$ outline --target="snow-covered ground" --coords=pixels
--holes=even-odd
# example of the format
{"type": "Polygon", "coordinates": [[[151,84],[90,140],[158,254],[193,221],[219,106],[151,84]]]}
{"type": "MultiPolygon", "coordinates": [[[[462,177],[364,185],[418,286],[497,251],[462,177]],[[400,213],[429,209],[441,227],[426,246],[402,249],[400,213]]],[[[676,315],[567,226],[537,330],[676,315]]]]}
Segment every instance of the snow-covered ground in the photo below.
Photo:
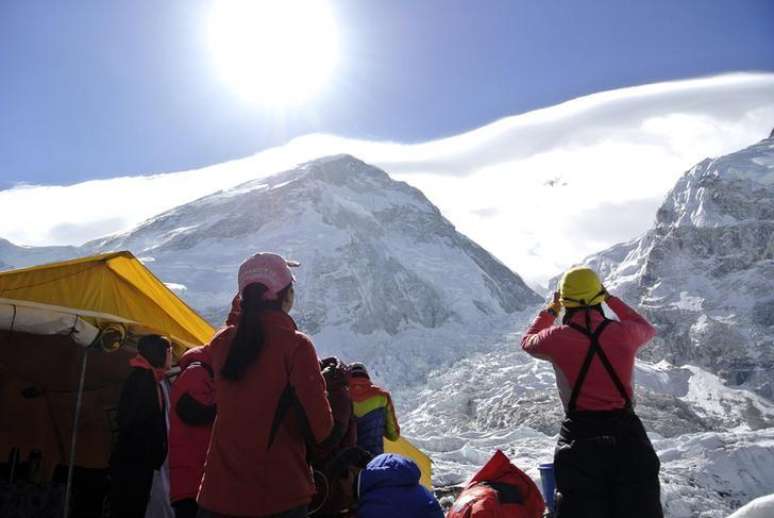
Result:
{"type": "Polygon", "coordinates": [[[754,500],[743,507],[728,517],[730,518],[770,518],[774,517],[774,493],[754,500]]]}
{"type": "MultiPolygon", "coordinates": [[[[638,362],[635,376],[637,408],[662,462],[662,499],[669,518],[722,518],[752,498],[769,493],[774,487],[774,404],[750,391],[726,387],[718,377],[697,367],[675,367],[663,361],[657,364],[638,362]]],[[[563,413],[556,391],[554,374],[550,364],[536,360],[521,351],[518,342],[520,333],[515,331],[495,337],[494,351],[473,354],[450,367],[433,372],[424,386],[396,392],[404,433],[433,458],[435,486],[461,484],[488,459],[495,449],[501,449],[537,481],[539,464],[552,461],[554,447],[563,413]]],[[[512,318],[511,329],[520,331],[527,325],[526,313],[512,318]]]]}

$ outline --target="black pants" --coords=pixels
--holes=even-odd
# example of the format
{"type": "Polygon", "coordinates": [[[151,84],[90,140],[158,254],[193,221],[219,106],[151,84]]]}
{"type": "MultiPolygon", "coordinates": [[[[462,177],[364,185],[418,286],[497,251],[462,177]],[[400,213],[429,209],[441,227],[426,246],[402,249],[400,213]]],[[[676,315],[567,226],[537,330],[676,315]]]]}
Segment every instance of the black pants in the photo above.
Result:
{"type": "Polygon", "coordinates": [[[196,518],[198,513],[199,508],[196,500],[192,498],[188,498],[171,503],[175,513],[175,518],[196,518]]]}
{"type": "Polygon", "coordinates": [[[557,518],[663,518],[663,513],[660,501],[659,460],[638,417],[629,411],[610,412],[577,412],[563,421],[554,461],[557,490],[557,518]]]}
{"type": "Polygon", "coordinates": [[[154,469],[133,465],[113,465],[111,469],[111,478],[110,501],[111,518],[144,518],[148,503],[153,480],[154,469]]]}

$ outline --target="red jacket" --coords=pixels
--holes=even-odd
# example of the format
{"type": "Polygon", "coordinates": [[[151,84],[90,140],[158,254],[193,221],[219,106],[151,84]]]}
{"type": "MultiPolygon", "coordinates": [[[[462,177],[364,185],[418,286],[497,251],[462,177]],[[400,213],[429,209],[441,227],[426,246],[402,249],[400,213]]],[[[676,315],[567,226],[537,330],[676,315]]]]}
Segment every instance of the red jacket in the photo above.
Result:
{"type": "Polygon", "coordinates": [[[530,477],[514,466],[501,451],[497,450],[491,459],[472,477],[447,514],[447,518],[542,518],[544,510],[544,505],[542,495],[530,477]]]}
{"type": "Polygon", "coordinates": [[[181,358],[179,364],[182,370],[172,387],[169,416],[170,422],[169,445],[170,486],[170,500],[174,502],[185,499],[196,498],[200,485],[215,412],[215,385],[211,373],[211,361],[208,347],[197,347],[186,352],[181,358]]]}
{"type": "MultiPolygon", "coordinates": [[[[556,379],[562,401],[566,409],[574,385],[590,345],[588,337],[566,325],[553,325],[556,317],[546,310],[540,312],[521,340],[522,348],[532,356],[552,362],[556,373],[556,379]]],[[[607,304],[621,320],[611,322],[601,334],[600,345],[611,363],[624,386],[629,398],[633,400],[632,379],[636,352],[656,334],[653,326],[617,297],[609,297],[607,304]]],[[[584,382],[576,406],[577,410],[597,411],[621,409],[626,403],[599,359],[595,356],[584,382]]],[[[601,313],[591,310],[591,330],[595,329],[603,319],[601,313]]],[[[585,317],[582,311],[574,314],[572,322],[585,328],[585,317]]]]}
{"type": "Polygon", "coordinates": [[[242,516],[262,516],[275,514],[309,503],[315,491],[311,470],[307,463],[307,448],[301,414],[305,416],[313,440],[320,443],[331,431],[333,420],[315,349],[309,338],[297,331],[293,320],[282,311],[268,311],[260,315],[264,338],[263,347],[255,361],[249,366],[241,379],[234,381],[224,379],[220,374],[237,327],[229,326],[217,334],[210,345],[215,375],[217,414],[198,500],[201,507],[219,514],[242,516]],[[295,394],[295,402],[279,420],[280,397],[291,388],[295,394]],[[269,444],[272,426],[276,421],[278,425],[273,443],[269,444]]]}

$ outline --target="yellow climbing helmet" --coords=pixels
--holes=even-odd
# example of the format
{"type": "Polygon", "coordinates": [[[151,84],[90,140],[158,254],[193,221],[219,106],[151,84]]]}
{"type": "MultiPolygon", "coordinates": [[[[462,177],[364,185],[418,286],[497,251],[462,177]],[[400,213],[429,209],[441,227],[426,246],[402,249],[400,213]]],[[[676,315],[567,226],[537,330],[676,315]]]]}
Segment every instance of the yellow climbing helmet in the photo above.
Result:
{"type": "Polygon", "coordinates": [[[586,266],[578,266],[570,269],[563,276],[560,282],[559,291],[561,304],[567,308],[576,308],[596,305],[604,302],[606,293],[598,276],[592,269],[586,266]]]}

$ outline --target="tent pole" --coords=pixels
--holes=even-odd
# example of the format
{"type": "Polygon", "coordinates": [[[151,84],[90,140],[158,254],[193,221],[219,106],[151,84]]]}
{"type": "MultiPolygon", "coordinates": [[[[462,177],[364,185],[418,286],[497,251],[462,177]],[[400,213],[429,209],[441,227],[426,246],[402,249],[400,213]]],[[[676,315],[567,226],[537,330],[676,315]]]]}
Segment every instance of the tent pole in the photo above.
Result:
{"type": "Polygon", "coordinates": [[[72,480],[75,461],[75,456],[79,423],[80,413],[82,402],[89,349],[84,347],[80,377],[75,406],[72,431],[71,436],[71,442],[68,471],[64,507],[64,518],[68,518],[70,509],[70,500],[72,489],[72,480]]]}

